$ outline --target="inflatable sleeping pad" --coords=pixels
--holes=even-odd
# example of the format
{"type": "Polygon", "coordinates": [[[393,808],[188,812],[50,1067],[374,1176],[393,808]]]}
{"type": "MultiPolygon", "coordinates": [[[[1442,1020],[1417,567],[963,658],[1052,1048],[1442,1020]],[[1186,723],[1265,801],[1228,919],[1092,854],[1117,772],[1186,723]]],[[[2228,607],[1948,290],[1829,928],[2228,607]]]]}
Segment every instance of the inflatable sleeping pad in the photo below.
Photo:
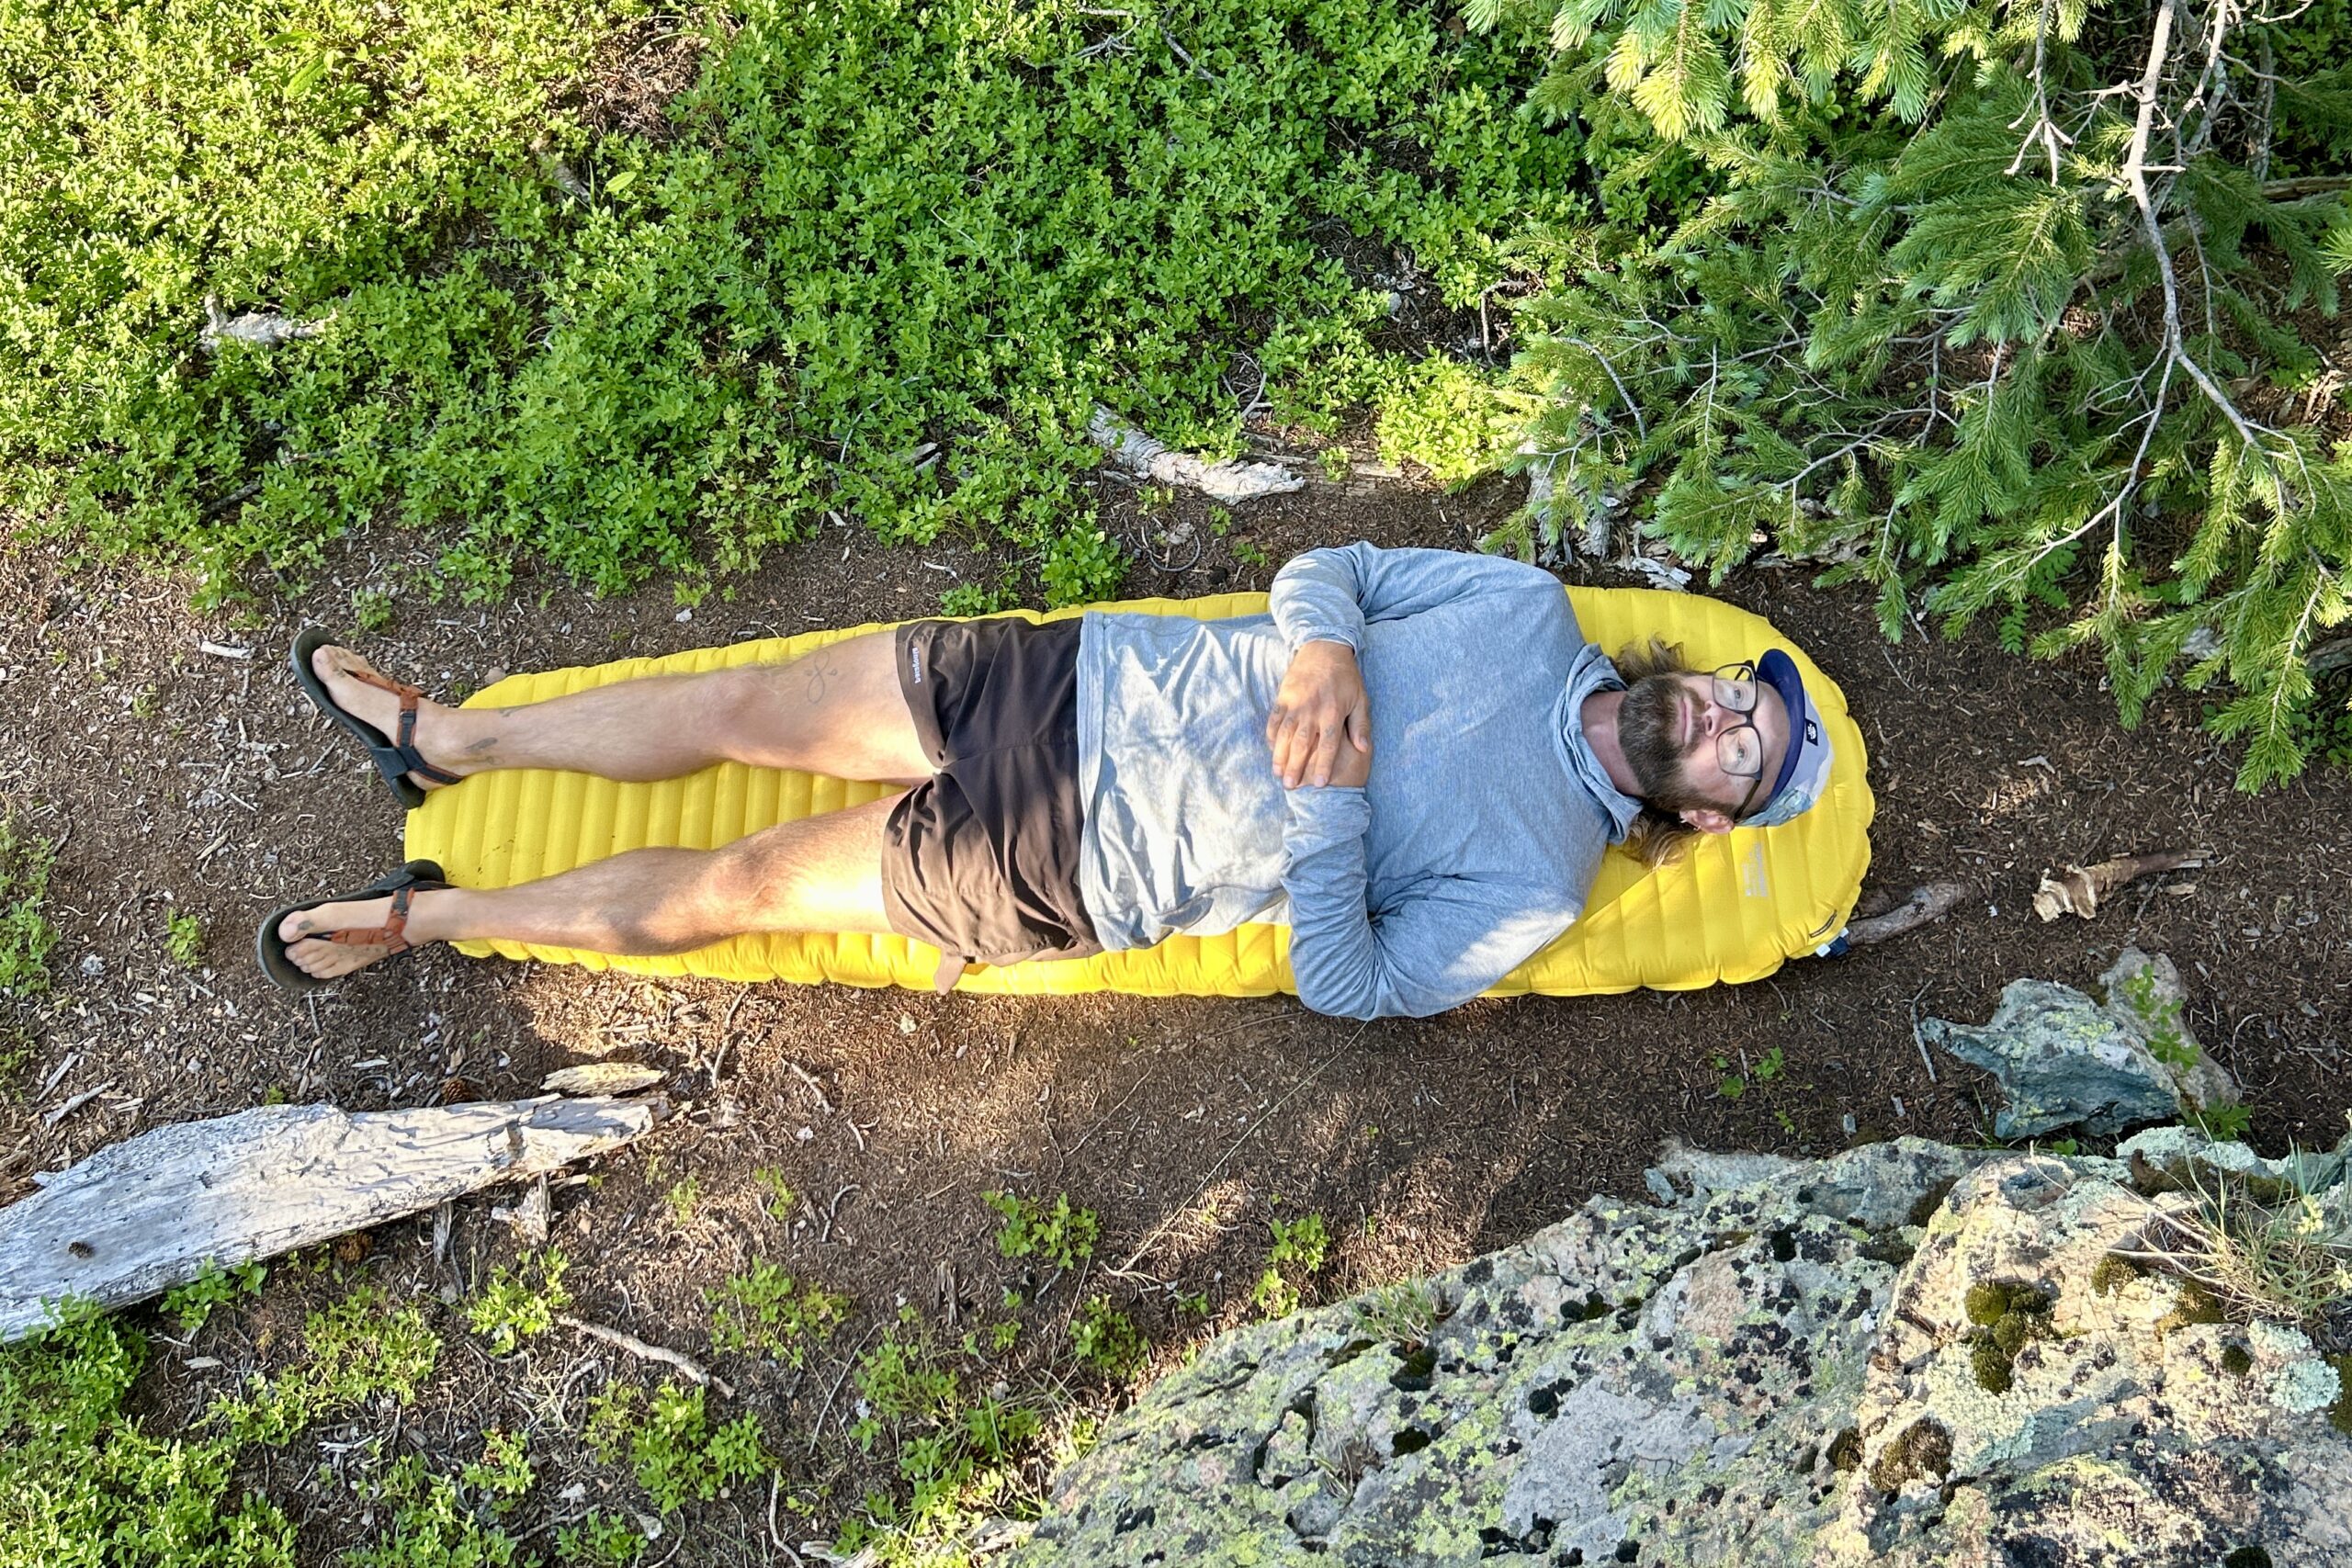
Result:
{"type": "MultiPolygon", "coordinates": [[[[1873,812],[1861,738],[1836,685],[1759,616],[1707,598],[1657,591],[1567,589],[1584,636],[1610,650],[1654,636],[1680,646],[1686,661],[1702,670],[1781,647],[1792,655],[1836,747],[1829,792],[1793,823],[1699,839],[1677,863],[1653,871],[1620,848],[1605,855],[1581,919],[1488,993],[1590,994],[1754,981],[1836,938],[1856,900],[1869,857],[1867,830],[1873,812]]],[[[659,784],[622,784],[582,774],[525,769],[485,773],[435,793],[406,820],[407,854],[438,861],[458,886],[503,886],[551,874],[647,845],[712,848],[784,821],[876,799],[892,786],[728,763],[659,784]]],[[[1152,948],[1068,961],[966,969],[957,988],[989,994],[1065,994],[1106,990],[1140,994],[1257,996],[1295,989],[1286,960],[1287,929],[1254,924],[1217,937],[1171,939],[1152,948]]],[[[742,935],[683,955],[627,957],[503,941],[458,942],[460,952],[651,975],[930,987],[939,953],[901,937],[847,933],[742,935]]],[[[624,679],[781,660],[877,627],[869,626],[505,678],[471,697],[467,706],[523,705],[624,679]]],[[[1238,593],[1188,601],[1145,600],[1105,608],[1211,618],[1261,613],[1264,595],[1238,593]]]]}

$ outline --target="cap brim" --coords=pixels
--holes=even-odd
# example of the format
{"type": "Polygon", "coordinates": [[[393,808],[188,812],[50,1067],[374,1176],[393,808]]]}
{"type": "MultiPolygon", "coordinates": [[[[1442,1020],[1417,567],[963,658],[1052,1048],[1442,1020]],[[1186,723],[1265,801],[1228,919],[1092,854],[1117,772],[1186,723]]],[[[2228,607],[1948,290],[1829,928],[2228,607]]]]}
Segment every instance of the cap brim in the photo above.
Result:
{"type": "Polygon", "coordinates": [[[1756,666],[1758,680],[1770,686],[1781,698],[1787,721],[1787,734],[1782,761],[1769,793],[1746,818],[1750,823],[1768,815],[1798,770],[1808,721],[1813,716],[1800,673],[1792,660],[1778,649],[1763,653],[1756,666]]]}

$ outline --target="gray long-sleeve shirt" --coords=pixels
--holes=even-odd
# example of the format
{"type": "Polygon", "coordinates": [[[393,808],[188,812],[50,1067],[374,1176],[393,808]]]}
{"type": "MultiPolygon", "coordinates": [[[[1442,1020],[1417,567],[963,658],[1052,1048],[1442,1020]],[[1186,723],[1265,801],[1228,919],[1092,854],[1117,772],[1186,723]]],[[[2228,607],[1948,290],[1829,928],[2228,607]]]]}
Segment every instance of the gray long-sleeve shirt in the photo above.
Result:
{"type": "Polygon", "coordinates": [[[1274,579],[1268,615],[1213,621],[1090,612],[1081,627],[1077,703],[1083,829],[1080,887],[1106,949],[1140,948],[1179,932],[1211,935],[1253,919],[1290,924],[1292,965],[1302,1000],[1320,1011],[1355,1017],[1433,1014],[1479,994],[1576,919],[1601,853],[1629,828],[1640,805],[1615,789],[1581,732],[1580,707],[1587,695],[1623,685],[1606,656],[1582,639],[1560,583],[1542,570],[1493,557],[1357,545],[1298,556],[1274,579]],[[1309,640],[1344,641],[1357,651],[1372,713],[1374,750],[1365,787],[1281,787],[1264,727],[1293,651],[1309,640]]]}

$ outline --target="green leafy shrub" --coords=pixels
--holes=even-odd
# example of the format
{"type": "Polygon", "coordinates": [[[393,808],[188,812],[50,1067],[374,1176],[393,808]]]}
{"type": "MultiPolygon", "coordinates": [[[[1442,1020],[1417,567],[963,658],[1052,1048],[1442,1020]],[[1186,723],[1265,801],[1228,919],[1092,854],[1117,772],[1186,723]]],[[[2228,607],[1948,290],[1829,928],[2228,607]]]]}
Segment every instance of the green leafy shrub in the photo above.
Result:
{"type": "Polygon", "coordinates": [[[1522,436],[1531,409],[1531,400],[1510,392],[1465,363],[1434,355],[1400,370],[1376,402],[1377,435],[1384,457],[1418,465],[1443,484],[1458,484],[1499,466],[1522,436]]]}
{"type": "Polygon", "coordinates": [[[120,1561],[118,1543],[144,1543],[143,1562],[169,1562],[175,1568],[292,1568],[294,1526],[273,1504],[244,1492],[233,1476],[237,1445],[219,1436],[153,1436],[124,1409],[148,1354],[144,1337],[87,1306],[68,1308],[52,1327],[0,1352],[0,1562],[88,1568],[120,1561]]]}
{"type": "Polygon", "coordinates": [[[1040,568],[1049,608],[1113,599],[1125,578],[1128,561],[1120,546],[1089,518],[1060,531],[1046,542],[1040,568]]]}
{"type": "Polygon", "coordinates": [[[1164,22],[1060,0],[1010,9],[994,0],[807,7],[754,0],[710,21],[702,78],[672,109],[684,136],[584,133],[559,107],[565,82],[639,0],[431,0],[390,26],[350,2],[288,29],[213,0],[142,15],[128,46],[76,12],[11,12],[0,46],[11,80],[38,85],[0,114],[0,289],[24,322],[0,351],[0,486],[50,528],[106,547],[193,558],[220,592],[248,562],[299,575],[336,535],[374,519],[435,529],[444,581],[489,595],[534,558],[601,587],[742,566],[836,510],[903,541],[965,527],[1035,554],[1049,599],[1069,604],[1115,591],[1123,563],[1114,542],[1069,515],[1068,478],[1099,458],[1082,429],[1098,399],[1175,444],[1229,449],[1244,377],[1295,416],[1329,419],[1385,374],[1385,286],[1337,254],[1376,255],[1457,306],[1511,272],[1508,243],[1523,222],[1571,220],[1575,134],[1520,102],[1532,75],[1522,51],[1451,34],[1437,11],[1400,0],[1217,0],[1164,22]],[[277,346],[194,346],[208,294],[229,311],[270,305],[321,330],[277,346]]]}
{"type": "Polygon", "coordinates": [[[483,1460],[466,1464],[458,1477],[429,1472],[420,1457],[405,1453],[396,1460],[377,1492],[393,1509],[390,1529],[376,1540],[345,1552],[340,1561],[349,1568],[511,1568],[536,1561],[525,1552],[520,1540],[494,1523],[534,1484],[525,1440],[520,1435],[492,1431],[485,1434],[483,1460]]]}
{"type": "Polygon", "coordinates": [[[707,1412],[704,1389],[665,1381],[646,1402],[634,1385],[614,1384],[591,1404],[586,1436],[592,1449],[605,1463],[626,1455],[637,1480],[662,1515],[675,1513],[690,1500],[711,1501],[732,1483],[759,1474],[769,1463],[756,1417],[749,1413],[713,1427],[707,1412]]]}
{"type": "Polygon", "coordinates": [[[1319,1214],[1309,1213],[1288,1222],[1276,1217],[1270,1222],[1272,1240],[1266,1265],[1253,1289],[1252,1303],[1267,1316],[1281,1316],[1298,1310],[1302,1301],[1297,1280],[1311,1275],[1324,1266],[1330,1240],[1326,1224],[1319,1214]]]}
{"type": "Polygon", "coordinates": [[[944,592],[940,598],[940,613],[943,616],[962,617],[989,615],[1012,607],[1018,603],[1017,590],[1009,572],[993,582],[973,581],[956,583],[944,592]]]}
{"type": "Polygon", "coordinates": [[[59,938],[43,908],[53,861],[53,846],[22,828],[13,815],[0,815],[0,998],[22,1000],[47,991],[49,981],[47,961],[59,938]]]}
{"type": "Polygon", "coordinates": [[[1124,1382],[1139,1368],[1147,1353],[1146,1342],[1133,1321],[1111,1303],[1107,1297],[1097,1295],[1089,1298],[1071,1325],[1072,1351],[1081,1364],[1113,1382],[1124,1382]]]}
{"type": "Polygon", "coordinates": [[[272,1379],[257,1378],[246,1396],[221,1400],[209,1415],[236,1443],[282,1444],[317,1420],[383,1395],[408,1404],[438,1364],[439,1341],[417,1306],[386,1307],[377,1288],[364,1285],[334,1304],[305,1315],[305,1359],[272,1379]]]}
{"type": "Polygon", "coordinates": [[[512,1269],[503,1265],[495,1269],[491,1283],[464,1307],[469,1326],[488,1339],[492,1354],[506,1355],[516,1349],[522,1339],[544,1333],[554,1326],[556,1315],[571,1303],[572,1297],[562,1280],[570,1261],[560,1248],[549,1246],[536,1260],[524,1259],[512,1269]]]}
{"type": "Polygon", "coordinates": [[[1091,1256],[1100,1230],[1097,1217],[1091,1210],[1072,1207],[1066,1192],[1058,1194],[1050,1208],[1010,1193],[982,1192],[981,1201],[1003,1219],[996,1240],[1001,1256],[1015,1259],[1035,1255],[1048,1259],[1062,1269],[1071,1269],[1091,1256]]]}
{"type": "MultiPolygon", "coordinates": [[[[386,464],[381,431],[348,430],[351,446],[314,448],[264,405],[275,353],[227,341],[209,353],[198,341],[211,307],[227,318],[258,308],[325,323],[326,338],[374,319],[367,291],[410,275],[445,246],[457,220],[514,180],[536,177],[531,141],[568,152],[582,138],[552,109],[554,85],[583,66],[602,29],[642,6],[582,0],[416,0],[390,26],[378,6],[346,0],[304,8],[299,19],[220,0],[127,10],[77,0],[0,11],[0,64],[13,86],[0,106],[0,285],[13,329],[0,349],[0,469],[12,500],[107,547],[184,551],[216,571],[256,554],[288,564],[302,560],[333,524],[300,499],[315,463],[349,474],[386,464]],[[225,500],[253,486],[252,514],[225,500]]],[[[412,340],[465,325],[410,320],[412,340]]]]}
{"type": "MultiPolygon", "coordinates": [[[[0,1353],[0,1562],[76,1568],[150,1562],[178,1568],[293,1568],[294,1526],[272,1503],[245,1492],[235,1478],[239,1456],[250,1444],[283,1445],[308,1426],[380,1396],[409,1404],[435,1364],[438,1345],[415,1307],[385,1309],[376,1291],[363,1288],[305,1318],[303,1358],[273,1378],[256,1378],[244,1394],[222,1396],[194,1426],[164,1438],[152,1433],[125,1408],[149,1352],[143,1336],[86,1305],[69,1307],[51,1328],[0,1353]]],[[[466,1559],[410,1556],[386,1562],[426,1563],[466,1559]]]]}
{"type": "Polygon", "coordinates": [[[202,1263],[195,1279],[165,1292],[162,1303],[163,1313],[175,1318],[183,1332],[193,1333],[203,1325],[215,1308],[233,1303],[239,1296],[258,1294],[266,1280],[267,1270],[260,1262],[251,1259],[226,1269],[209,1258],[202,1263]]]}
{"type": "Polygon", "coordinates": [[[865,1517],[850,1521],[832,1544],[835,1556],[845,1559],[869,1548],[881,1564],[910,1565],[964,1561],[971,1537],[989,1518],[1004,1511],[1017,1483],[1019,1466],[1044,1429],[1042,1415],[1031,1403],[990,1394],[967,1400],[956,1372],[943,1364],[910,1308],[901,1310],[899,1332],[890,1332],[859,1359],[852,1374],[865,1412],[849,1430],[869,1452],[886,1440],[892,1446],[903,1492],[869,1492],[865,1499],[865,1517]]]}
{"type": "Polygon", "coordinates": [[[1704,167],[1699,206],[1661,238],[1555,231],[1532,242],[1567,282],[1523,309],[1522,383],[1549,400],[1527,460],[1555,480],[1554,500],[1494,542],[1525,548],[1599,542],[1629,496],[1648,532],[1719,575],[1765,546],[1827,564],[1826,581],[1871,583],[1890,637],[1929,612],[1952,631],[1992,615],[2007,645],[2044,656],[2098,649],[2127,725],[2166,675],[2231,693],[2211,716],[2216,733],[2246,739],[2244,786],[2292,776],[2308,756],[2309,649],[2352,612],[2342,584],[2352,553],[2352,457],[2327,434],[2328,384],[2294,314],[2334,315],[2352,245],[2339,180],[2352,115],[2335,13],[2290,10],[2276,20],[2194,0],[2101,16],[2084,0],[2042,6],[1759,0],[1697,12],[1660,0],[1474,0],[1468,18],[1552,51],[1553,66],[1531,100],[1554,114],[1640,115],[1653,147],[1704,167]],[[2208,73],[2215,49],[2290,62],[2289,73],[2208,73]]]}
{"type": "Polygon", "coordinates": [[[203,934],[200,921],[193,913],[175,909],[166,916],[165,953],[174,962],[186,968],[197,967],[202,956],[203,934]]]}
{"type": "Polygon", "coordinates": [[[644,1537],[622,1517],[594,1508],[579,1523],[560,1526],[555,1533],[558,1561],[573,1568],[628,1568],[640,1558],[647,1543],[644,1537]]]}
{"type": "Polygon", "coordinates": [[[850,1303],[846,1297],[824,1291],[813,1282],[797,1284],[793,1277],[773,1263],[755,1261],[744,1271],[705,1293],[716,1309],[711,1341],[721,1351],[754,1350],[796,1370],[804,1365],[811,1345],[827,1340],[845,1318],[850,1303]]]}

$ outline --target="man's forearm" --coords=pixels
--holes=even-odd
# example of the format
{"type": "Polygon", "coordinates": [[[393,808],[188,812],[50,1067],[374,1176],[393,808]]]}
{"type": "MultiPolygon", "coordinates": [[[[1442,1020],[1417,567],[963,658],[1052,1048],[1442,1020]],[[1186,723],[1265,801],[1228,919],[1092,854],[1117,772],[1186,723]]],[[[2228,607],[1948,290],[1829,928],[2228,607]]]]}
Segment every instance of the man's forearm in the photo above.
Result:
{"type": "Polygon", "coordinates": [[[1362,789],[1310,786],[1290,791],[1286,798],[1284,890],[1289,903],[1292,969],[1302,1001],[1317,1011],[1367,1019],[1379,1014],[1381,999],[1377,940],[1369,917],[1365,837],[1371,808],[1362,789]]]}

